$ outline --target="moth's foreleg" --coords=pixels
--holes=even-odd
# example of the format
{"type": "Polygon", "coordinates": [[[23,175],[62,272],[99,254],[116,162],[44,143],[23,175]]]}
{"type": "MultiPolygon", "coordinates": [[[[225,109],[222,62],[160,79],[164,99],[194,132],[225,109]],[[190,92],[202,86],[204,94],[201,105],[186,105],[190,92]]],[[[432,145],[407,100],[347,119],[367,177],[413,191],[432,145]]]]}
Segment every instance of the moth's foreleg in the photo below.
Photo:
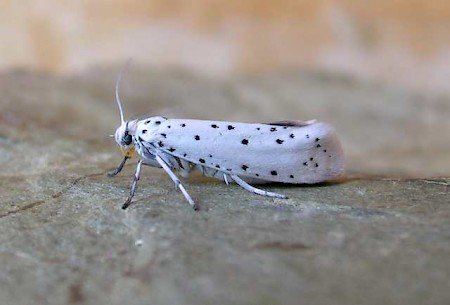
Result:
{"type": "Polygon", "coordinates": [[[287,199],[288,197],[284,195],[259,189],[250,185],[239,177],[235,175],[230,175],[231,178],[239,185],[248,191],[259,195],[276,198],[283,199],[287,199]]]}
{"type": "Polygon", "coordinates": [[[166,172],[175,184],[177,188],[181,189],[180,190],[183,194],[190,205],[194,210],[198,210],[198,207],[191,197],[187,192],[183,185],[179,179],[173,172],[167,164],[160,156],[156,155],[156,159],[157,161],[166,172]]]}
{"type": "Polygon", "coordinates": [[[124,157],[124,158],[115,170],[111,172],[108,172],[107,175],[108,177],[112,177],[115,176],[121,172],[127,160],[131,158],[127,156],[124,157]]]}
{"type": "Polygon", "coordinates": [[[126,201],[122,206],[122,209],[126,209],[131,203],[131,201],[134,196],[137,185],[137,183],[140,177],[141,167],[142,167],[143,159],[139,160],[137,164],[136,169],[132,182],[129,196],[126,201]]]}

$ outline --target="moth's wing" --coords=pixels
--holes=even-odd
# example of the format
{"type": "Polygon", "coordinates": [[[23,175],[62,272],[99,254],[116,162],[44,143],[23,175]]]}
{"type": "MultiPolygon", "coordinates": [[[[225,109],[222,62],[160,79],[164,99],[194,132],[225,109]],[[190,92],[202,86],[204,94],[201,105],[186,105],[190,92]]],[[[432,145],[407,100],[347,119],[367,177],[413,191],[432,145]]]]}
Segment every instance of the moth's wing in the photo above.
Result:
{"type": "Polygon", "coordinates": [[[303,121],[297,120],[286,120],[269,123],[264,123],[268,125],[279,126],[297,127],[301,127],[313,124],[317,122],[318,121],[314,119],[314,120],[303,121]]]}
{"type": "Polygon", "coordinates": [[[320,122],[291,126],[283,125],[251,124],[228,122],[192,120],[174,120],[170,119],[162,123],[158,128],[147,134],[140,135],[145,141],[149,141],[158,149],[174,156],[224,173],[269,181],[292,183],[315,183],[331,179],[342,173],[344,164],[341,146],[333,129],[330,125],[320,122]]]}

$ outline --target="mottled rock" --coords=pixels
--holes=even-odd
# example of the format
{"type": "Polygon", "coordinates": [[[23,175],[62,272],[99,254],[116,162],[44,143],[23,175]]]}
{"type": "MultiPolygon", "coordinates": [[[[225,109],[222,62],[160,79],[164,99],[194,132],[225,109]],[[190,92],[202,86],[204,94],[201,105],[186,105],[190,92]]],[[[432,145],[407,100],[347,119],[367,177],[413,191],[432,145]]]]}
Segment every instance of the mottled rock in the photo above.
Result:
{"type": "Polygon", "coordinates": [[[386,86],[366,84],[334,75],[289,73],[219,80],[200,79],[188,74],[131,68],[121,85],[126,116],[157,113],[167,116],[268,122],[284,119],[318,119],[333,123],[341,134],[348,161],[348,173],[339,180],[314,186],[269,185],[265,188],[289,195],[289,200],[276,200],[251,194],[234,185],[228,185],[196,175],[185,182],[186,188],[199,203],[201,211],[193,212],[162,170],[144,167],[134,204],[125,212],[120,207],[127,195],[134,165],[128,164],[121,175],[111,179],[105,176],[122,158],[110,136],[120,122],[113,96],[117,68],[91,70],[76,76],[44,75],[20,71],[3,73],[0,78],[1,99],[0,128],[0,304],[370,304],[446,304],[450,302],[450,209],[449,180],[450,158],[450,108],[448,98],[426,96],[386,86]]]}

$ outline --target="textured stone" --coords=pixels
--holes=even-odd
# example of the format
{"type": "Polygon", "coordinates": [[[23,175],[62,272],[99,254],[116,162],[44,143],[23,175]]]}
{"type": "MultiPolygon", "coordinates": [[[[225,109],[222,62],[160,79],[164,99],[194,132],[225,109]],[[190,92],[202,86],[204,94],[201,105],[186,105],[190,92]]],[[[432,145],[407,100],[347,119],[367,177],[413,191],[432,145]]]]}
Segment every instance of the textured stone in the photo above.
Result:
{"type": "Polygon", "coordinates": [[[196,175],[185,182],[186,188],[199,203],[201,211],[193,212],[162,170],[144,167],[134,204],[125,212],[120,207],[127,195],[134,168],[131,162],[117,178],[107,178],[104,173],[116,166],[121,157],[109,135],[117,127],[119,119],[114,101],[114,81],[117,69],[99,69],[68,77],[18,72],[5,73],[0,78],[1,99],[0,128],[0,304],[425,304],[446,304],[450,302],[450,229],[449,160],[450,106],[446,97],[425,97],[386,86],[364,84],[336,76],[294,73],[239,78],[219,81],[201,79],[178,72],[150,72],[133,67],[124,80],[122,94],[126,115],[158,113],[167,116],[268,122],[283,119],[319,119],[333,123],[341,133],[348,160],[348,173],[340,180],[315,186],[270,185],[265,188],[289,195],[289,200],[275,200],[251,194],[234,185],[228,185],[196,175]]]}

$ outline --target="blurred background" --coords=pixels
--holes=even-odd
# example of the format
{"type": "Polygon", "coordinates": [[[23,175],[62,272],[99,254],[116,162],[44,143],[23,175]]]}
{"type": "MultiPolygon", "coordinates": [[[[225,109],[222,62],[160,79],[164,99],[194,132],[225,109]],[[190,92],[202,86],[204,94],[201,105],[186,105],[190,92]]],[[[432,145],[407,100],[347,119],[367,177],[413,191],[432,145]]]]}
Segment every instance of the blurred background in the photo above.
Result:
{"type": "Polygon", "coordinates": [[[98,65],[122,62],[130,56],[137,62],[160,68],[178,67],[208,76],[221,77],[239,73],[251,73],[300,68],[342,73],[366,80],[387,82],[434,92],[448,92],[450,71],[450,2],[445,0],[380,0],[375,2],[346,0],[167,0],[115,0],[69,1],[52,0],[32,1],[2,0],[0,4],[0,69],[7,69],[16,67],[67,73],[98,65]]]}
{"type": "Polygon", "coordinates": [[[2,93],[0,119],[3,134],[11,135],[21,128],[33,132],[39,128],[56,129],[58,134],[49,138],[70,136],[100,142],[103,149],[111,151],[113,144],[108,137],[116,127],[118,115],[114,100],[114,81],[127,58],[133,58],[133,63],[121,85],[126,117],[159,114],[171,117],[253,122],[266,122],[289,119],[307,120],[314,118],[333,124],[341,135],[348,161],[348,171],[369,174],[412,176],[444,176],[450,173],[450,3],[444,0],[381,0],[377,1],[331,0],[100,0],[82,1],[40,0],[36,1],[0,0],[0,89],[2,93]]]}

